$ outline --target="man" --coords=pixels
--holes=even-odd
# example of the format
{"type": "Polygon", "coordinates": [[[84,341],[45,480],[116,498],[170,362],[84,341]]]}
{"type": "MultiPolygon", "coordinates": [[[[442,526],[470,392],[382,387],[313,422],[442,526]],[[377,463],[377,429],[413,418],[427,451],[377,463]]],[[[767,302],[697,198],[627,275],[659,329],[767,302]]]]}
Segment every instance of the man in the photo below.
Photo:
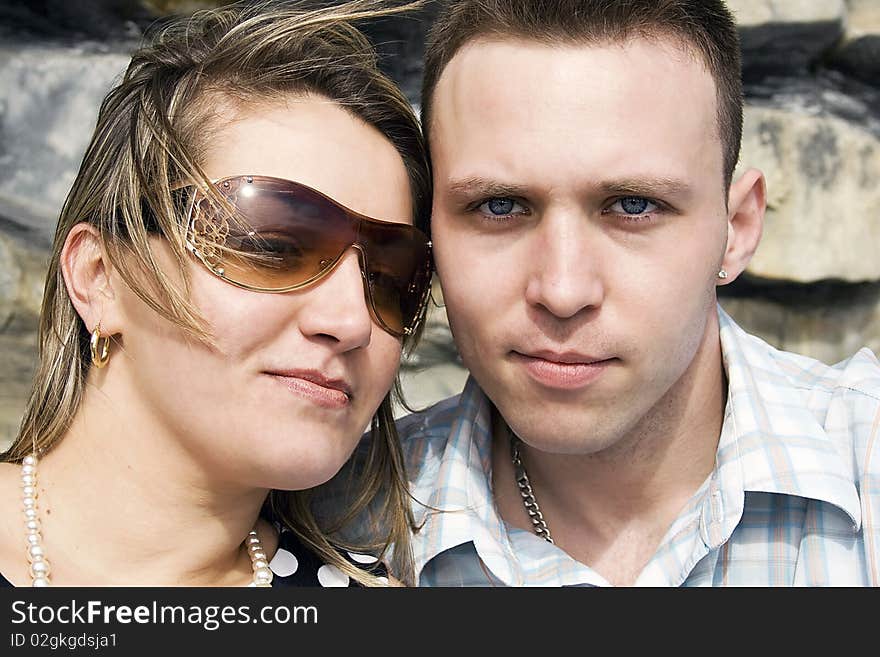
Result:
{"type": "Polygon", "coordinates": [[[753,168],[732,179],[739,153],[742,117],[739,49],[735,23],[721,0],[460,0],[442,9],[428,39],[421,113],[434,167],[433,242],[451,330],[470,377],[461,395],[401,421],[400,429],[422,527],[413,540],[416,572],[420,585],[877,585],[880,581],[880,364],[867,348],[834,368],[778,350],[745,333],[717,306],[716,289],[742,274],[760,241],[765,207],[764,177],[753,168]]]}

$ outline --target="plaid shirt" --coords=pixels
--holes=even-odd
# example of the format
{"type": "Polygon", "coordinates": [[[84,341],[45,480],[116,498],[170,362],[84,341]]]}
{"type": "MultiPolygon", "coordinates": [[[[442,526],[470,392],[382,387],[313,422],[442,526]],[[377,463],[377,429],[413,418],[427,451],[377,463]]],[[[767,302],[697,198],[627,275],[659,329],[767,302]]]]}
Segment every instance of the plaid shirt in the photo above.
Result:
{"type": "MultiPolygon", "coordinates": [[[[880,362],[867,348],[833,368],[803,356],[780,351],[744,331],[719,307],[722,352],[730,390],[714,470],[681,511],[636,581],[636,586],[880,586],[880,362]]],[[[414,504],[416,519],[424,524],[412,543],[420,586],[536,586],[609,585],[601,575],[532,533],[507,525],[498,514],[491,491],[490,401],[471,377],[460,395],[400,420],[399,428],[416,499],[437,510],[414,504]]]]}

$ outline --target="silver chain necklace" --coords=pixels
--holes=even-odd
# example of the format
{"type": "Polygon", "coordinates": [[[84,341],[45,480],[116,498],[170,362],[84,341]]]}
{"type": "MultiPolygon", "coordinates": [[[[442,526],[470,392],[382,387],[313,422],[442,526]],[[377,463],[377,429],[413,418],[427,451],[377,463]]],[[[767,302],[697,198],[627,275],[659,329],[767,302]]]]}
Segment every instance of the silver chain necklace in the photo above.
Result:
{"type": "Polygon", "coordinates": [[[518,488],[523,499],[523,503],[532,523],[534,532],[549,543],[554,544],[552,537],[534,494],[524,465],[521,458],[519,449],[520,439],[511,432],[510,442],[511,454],[515,478],[518,488]]]}

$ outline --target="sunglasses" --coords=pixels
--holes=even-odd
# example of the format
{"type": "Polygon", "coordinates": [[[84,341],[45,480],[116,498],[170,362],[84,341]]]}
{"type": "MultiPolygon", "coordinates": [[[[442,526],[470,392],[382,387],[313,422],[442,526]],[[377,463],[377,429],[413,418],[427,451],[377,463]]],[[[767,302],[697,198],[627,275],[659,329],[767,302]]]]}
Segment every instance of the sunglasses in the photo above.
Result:
{"type": "Polygon", "coordinates": [[[431,243],[421,231],[410,225],[373,219],[353,211],[314,189],[299,183],[274,177],[242,175],[220,179],[212,185],[223,202],[219,203],[197,187],[192,195],[187,210],[187,247],[214,275],[238,287],[259,292],[281,293],[301,289],[319,281],[332,272],[350,248],[356,249],[368,308],[371,316],[381,328],[397,338],[412,334],[419,320],[430,290],[431,270],[431,243]]]}

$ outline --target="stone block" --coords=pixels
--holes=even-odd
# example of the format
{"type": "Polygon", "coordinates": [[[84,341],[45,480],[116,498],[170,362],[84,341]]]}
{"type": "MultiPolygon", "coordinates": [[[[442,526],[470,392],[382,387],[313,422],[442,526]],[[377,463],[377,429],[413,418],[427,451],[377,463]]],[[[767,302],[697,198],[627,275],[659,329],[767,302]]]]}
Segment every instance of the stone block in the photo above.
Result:
{"type": "Polygon", "coordinates": [[[0,47],[0,215],[35,233],[35,239],[45,246],[51,241],[58,215],[78,169],[84,152],[93,131],[100,102],[127,64],[129,56],[123,53],[90,52],[82,48],[50,45],[18,46],[7,44],[0,47]]]}
{"type": "Polygon", "coordinates": [[[861,298],[840,303],[808,305],[804,304],[790,305],[763,298],[726,298],[721,300],[721,305],[745,330],[758,336],[777,348],[806,355],[828,364],[836,363],[850,356],[863,347],[868,347],[876,354],[880,354],[880,285],[868,294],[860,294],[861,298]]]}
{"type": "Polygon", "coordinates": [[[29,247],[0,233],[0,361],[3,365],[0,369],[0,451],[13,438],[16,433],[30,389],[34,370],[37,360],[37,338],[38,320],[48,258],[47,252],[29,247]]]}
{"type": "Polygon", "coordinates": [[[875,0],[847,0],[848,17],[844,35],[837,47],[831,54],[830,59],[831,65],[870,84],[877,85],[880,81],[880,4],[875,0]]]}
{"type": "Polygon", "coordinates": [[[807,283],[825,279],[838,279],[850,282],[880,280],[880,142],[875,135],[835,117],[817,117],[795,111],[761,107],[746,107],[740,170],[753,165],[765,171],[768,191],[768,208],[762,241],[748,269],[749,273],[759,278],[780,279],[807,283]]]}
{"type": "Polygon", "coordinates": [[[744,64],[747,74],[753,70],[781,70],[804,69],[835,44],[843,32],[846,18],[846,7],[842,0],[729,0],[727,4],[734,14],[740,31],[744,64]]]}

